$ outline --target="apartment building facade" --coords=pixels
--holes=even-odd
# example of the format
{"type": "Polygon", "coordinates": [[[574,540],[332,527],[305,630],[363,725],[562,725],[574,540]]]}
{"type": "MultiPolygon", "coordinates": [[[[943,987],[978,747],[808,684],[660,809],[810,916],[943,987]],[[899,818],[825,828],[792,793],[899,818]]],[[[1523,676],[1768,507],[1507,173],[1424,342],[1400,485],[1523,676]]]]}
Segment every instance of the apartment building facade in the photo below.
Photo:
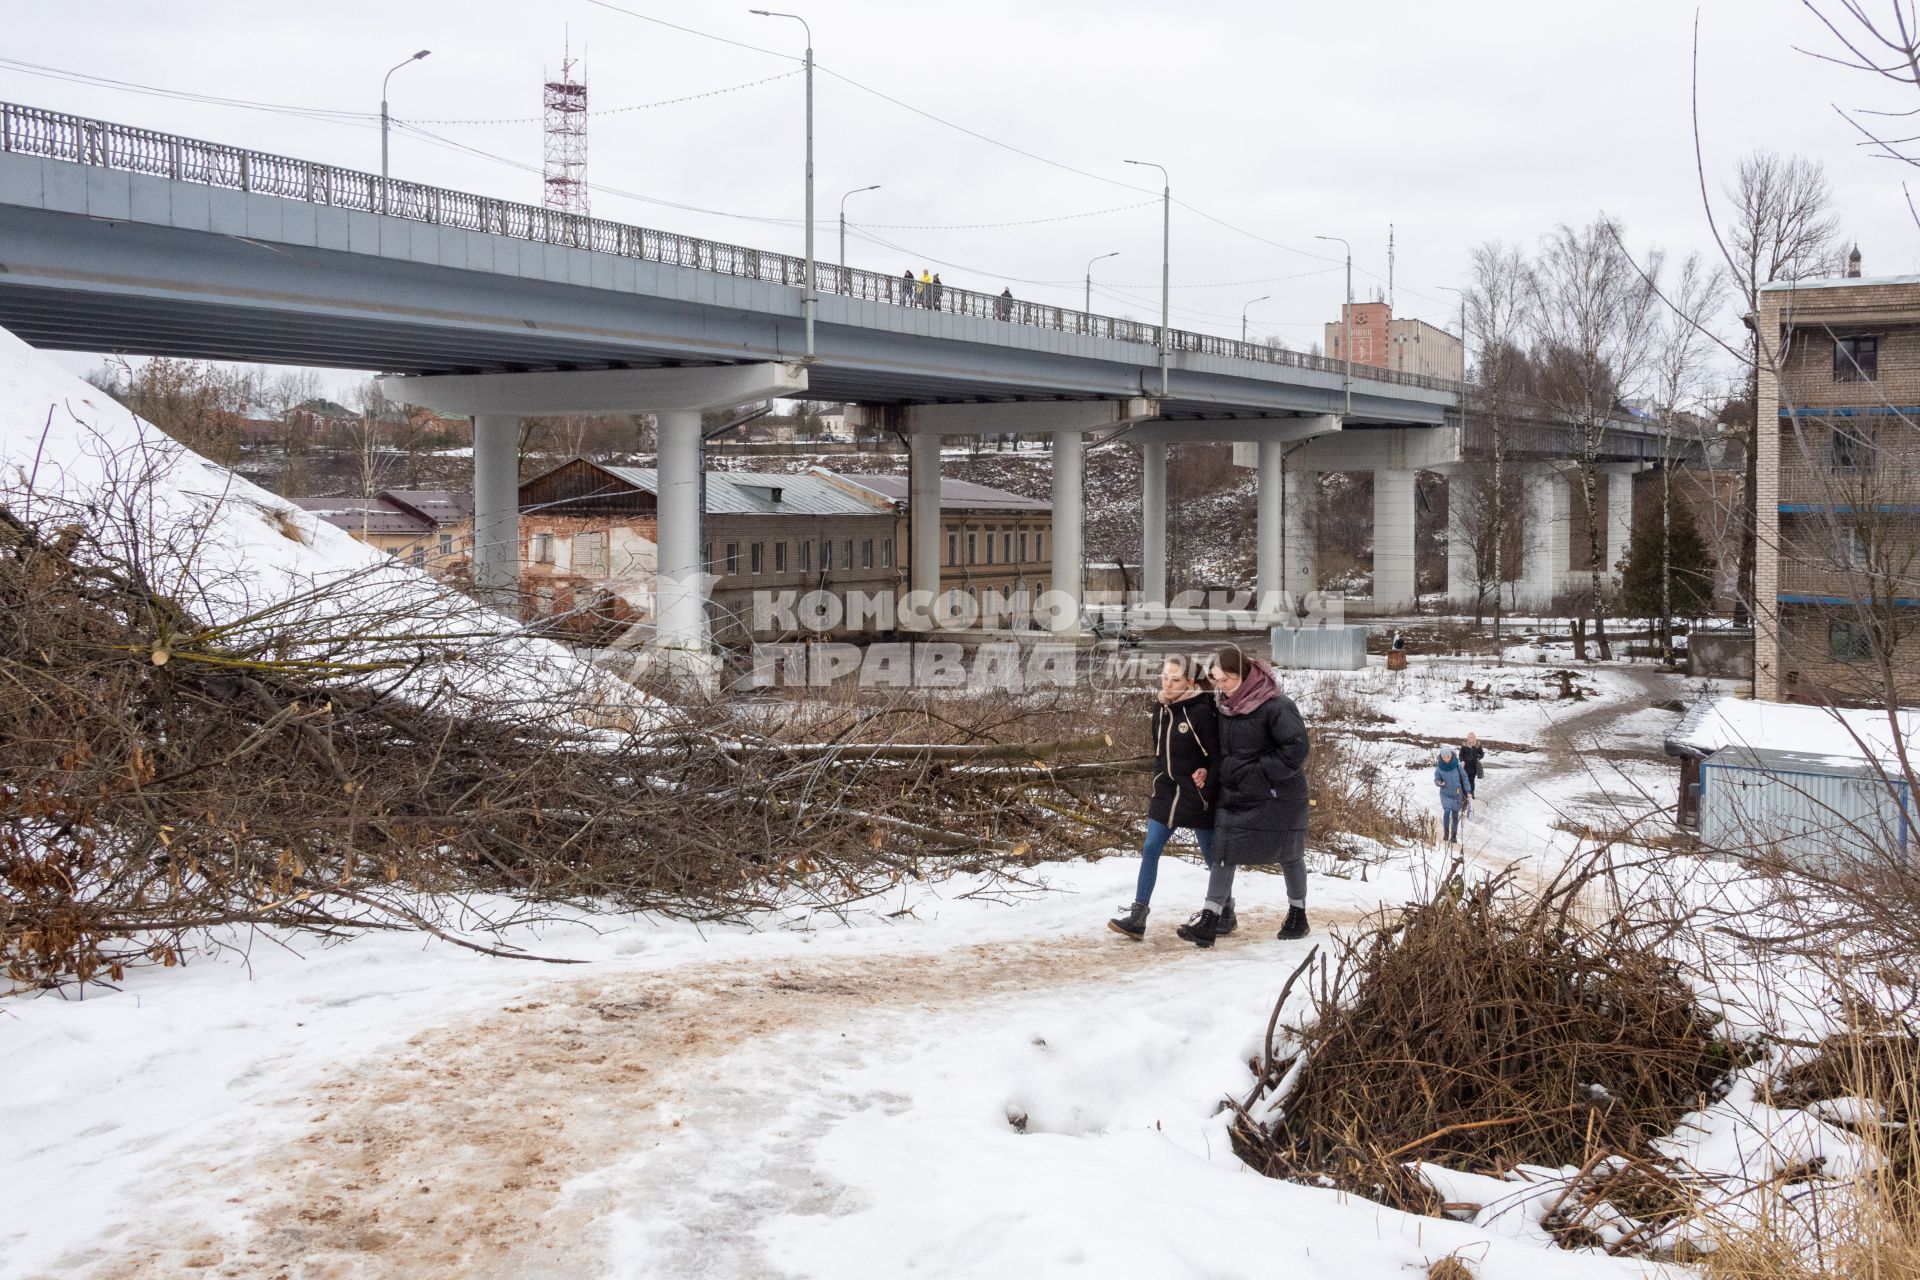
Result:
{"type": "Polygon", "coordinates": [[[467,571],[471,560],[472,494],[458,491],[385,490],[371,497],[302,497],[291,499],[301,508],[375,548],[443,576],[456,576],[467,571]]]}
{"type": "Polygon", "coordinates": [[[1460,337],[1417,318],[1395,318],[1388,302],[1346,304],[1342,310],[1343,319],[1324,325],[1323,350],[1331,359],[1347,359],[1349,325],[1344,321],[1351,316],[1351,358],[1356,363],[1383,369],[1460,380],[1464,380],[1464,345],[1460,337]]]}
{"type": "MultiPolygon", "coordinates": [[[[719,642],[778,638],[798,629],[756,605],[822,591],[840,601],[894,599],[897,563],[896,522],[892,510],[816,475],[718,471],[706,473],[703,562],[713,579],[709,592],[711,632],[719,642]]],[[[523,613],[533,615],[617,622],[650,618],[657,566],[657,473],[652,469],[602,465],[578,457],[522,484],[519,492],[523,613]]],[[[873,628],[874,616],[849,610],[836,616],[815,615],[808,620],[808,634],[841,634],[873,628]]]]}
{"type": "Polygon", "coordinates": [[[1890,687],[1902,704],[1920,703],[1920,277],[1870,278],[1850,277],[1765,286],[1756,317],[1762,350],[1758,380],[1755,595],[1757,696],[1770,700],[1882,704],[1890,687]]]}

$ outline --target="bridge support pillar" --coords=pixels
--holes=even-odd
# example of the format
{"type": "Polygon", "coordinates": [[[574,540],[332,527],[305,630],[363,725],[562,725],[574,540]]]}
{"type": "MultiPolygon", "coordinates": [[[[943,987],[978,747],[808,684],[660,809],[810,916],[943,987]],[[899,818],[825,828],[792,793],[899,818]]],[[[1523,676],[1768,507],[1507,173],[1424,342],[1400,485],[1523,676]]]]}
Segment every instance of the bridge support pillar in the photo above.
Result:
{"type": "Polygon", "coordinates": [[[1543,610],[1562,590],[1570,561],[1571,508],[1568,484],[1560,464],[1541,464],[1526,467],[1522,475],[1524,515],[1523,527],[1524,543],[1522,572],[1518,595],[1522,606],[1543,610]]]}
{"type": "Polygon", "coordinates": [[[1282,589],[1290,593],[1298,611],[1300,601],[1306,594],[1317,590],[1316,517],[1318,501],[1318,473],[1300,465],[1297,459],[1283,459],[1283,478],[1280,558],[1283,576],[1282,589]]]}
{"type": "Polygon", "coordinates": [[[924,615],[917,609],[911,614],[915,624],[923,616],[929,629],[935,612],[934,603],[940,589],[940,568],[942,556],[941,480],[941,435],[927,433],[909,435],[909,498],[908,509],[910,556],[909,588],[914,600],[924,603],[924,615]]]}
{"type": "Polygon", "coordinates": [[[1052,590],[1054,601],[1050,625],[1055,634],[1068,638],[1081,633],[1081,614],[1084,589],[1083,544],[1084,440],[1079,432],[1060,432],[1053,436],[1052,480],[1052,590]]]}
{"type": "Polygon", "coordinates": [[[1142,537],[1139,604],[1155,608],[1164,607],[1167,602],[1166,475],[1168,446],[1164,443],[1148,442],[1140,445],[1142,465],[1142,537]]]}
{"type": "Polygon", "coordinates": [[[1634,518],[1633,503],[1633,478],[1640,465],[1630,463],[1609,465],[1603,468],[1607,478],[1606,490],[1607,516],[1605,543],[1606,562],[1603,567],[1608,579],[1616,583],[1621,580],[1620,566],[1628,554],[1634,518]]]}
{"type": "Polygon", "coordinates": [[[1457,472],[1449,476],[1449,519],[1447,535],[1447,597],[1452,608],[1473,610],[1481,592],[1477,553],[1472,536],[1466,526],[1473,517],[1464,501],[1455,501],[1460,497],[1457,472]]]}
{"type": "Polygon", "coordinates": [[[518,438],[520,418],[509,414],[481,414],[474,417],[472,577],[477,595],[489,605],[517,615],[519,606],[520,550],[518,510],[518,438]]]}
{"type": "Polygon", "coordinates": [[[1415,519],[1417,471],[1403,469],[1382,469],[1373,471],[1373,610],[1376,615],[1411,610],[1417,602],[1415,519]]]}
{"type": "Polygon", "coordinates": [[[475,416],[475,572],[487,590],[511,589],[518,577],[516,420],[523,416],[654,412],[658,429],[655,648],[670,668],[712,688],[718,670],[708,647],[701,541],[701,414],[804,392],[808,386],[807,371],[797,364],[759,363],[721,366],[384,377],[380,381],[383,393],[396,402],[475,416]]]}
{"type": "Polygon", "coordinates": [[[1261,440],[1256,445],[1256,560],[1255,591],[1258,611],[1264,620],[1277,613],[1279,594],[1285,585],[1282,558],[1284,498],[1284,444],[1274,440],[1261,440]]]}

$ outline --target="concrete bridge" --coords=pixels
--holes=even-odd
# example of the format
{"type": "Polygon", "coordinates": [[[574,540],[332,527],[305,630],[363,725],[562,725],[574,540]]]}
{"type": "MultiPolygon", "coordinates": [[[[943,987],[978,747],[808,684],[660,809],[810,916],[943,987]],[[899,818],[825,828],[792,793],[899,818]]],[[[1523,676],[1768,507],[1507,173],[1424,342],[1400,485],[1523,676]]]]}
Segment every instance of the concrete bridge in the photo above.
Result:
{"type": "MultiPolygon", "coordinates": [[[[1232,441],[1253,447],[1261,484],[1258,584],[1265,593],[1311,582],[1311,545],[1290,495],[1312,470],[1375,470],[1377,607],[1412,603],[1413,469],[1464,467],[1459,384],[958,288],[928,293],[887,275],[816,263],[817,317],[809,356],[803,319],[805,264],[801,259],[20,105],[0,104],[0,323],[33,344],[76,350],[384,370],[390,397],[475,417],[476,577],[483,587],[510,589],[518,561],[513,444],[520,416],[650,411],[659,423],[661,581],[696,584],[700,414],[769,398],[806,396],[860,405],[869,420],[909,434],[914,517],[910,587],[932,592],[938,580],[936,483],[939,436],[1002,432],[1054,435],[1055,583],[1078,594],[1084,440],[1089,432],[1125,427],[1144,455],[1142,597],[1165,602],[1165,445],[1185,441],[1232,441]]],[[[703,648],[704,614],[696,586],[663,587],[657,615],[663,644],[703,648]]],[[[1625,467],[1659,455],[1658,436],[1636,423],[1609,434],[1609,460],[1625,467]]],[[[1539,457],[1567,456],[1551,424],[1541,424],[1539,457]]],[[[1554,481],[1545,470],[1537,510],[1552,516],[1554,481]]],[[[1544,592],[1556,570],[1550,553],[1529,582],[1544,592]]]]}

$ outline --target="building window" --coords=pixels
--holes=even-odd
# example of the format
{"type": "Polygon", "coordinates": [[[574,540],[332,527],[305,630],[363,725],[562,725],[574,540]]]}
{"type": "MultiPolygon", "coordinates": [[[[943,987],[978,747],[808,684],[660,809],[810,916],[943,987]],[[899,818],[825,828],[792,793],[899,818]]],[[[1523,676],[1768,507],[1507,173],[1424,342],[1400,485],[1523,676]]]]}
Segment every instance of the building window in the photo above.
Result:
{"type": "Polygon", "coordinates": [[[1035,560],[1045,560],[1045,533],[1035,533],[1035,560]]]}
{"type": "Polygon", "coordinates": [[[893,568],[893,540],[889,538],[882,541],[881,548],[881,568],[893,568]]]}
{"type": "Polygon", "coordinates": [[[1830,656],[1837,661],[1847,662],[1865,660],[1871,656],[1871,647],[1866,629],[1858,623],[1834,620],[1828,623],[1828,642],[1830,656]]]}
{"type": "Polygon", "coordinates": [[[843,558],[842,562],[847,569],[851,570],[854,566],[854,540],[848,537],[843,543],[843,558]]]}
{"type": "Polygon", "coordinates": [[[412,564],[416,567],[424,567],[426,562],[427,555],[425,547],[416,546],[413,550],[410,557],[412,564]]]}
{"type": "Polygon", "coordinates": [[[750,572],[755,575],[761,575],[764,571],[764,544],[756,542],[750,545],[749,557],[750,561],[750,572]]]}
{"type": "Polygon", "coordinates": [[[444,556],[451,555],[453,551],[453,535],[445,533],[439,535],[439,553],[444,556]]]}
{"type": "Polygon", "coordinates": [[[1835,338],[1833,360],[1834,382],[1869,382],[1877,380],[1877,335],[1856,335],[1835,338]]]}
{"type": "Polygon", "coordinates": [[[949,531],[947,535],[947,565],[958,565],[958,536],[956,532],[949,531]]]}
{"type": "Polygon", "coordinates": [[[608,571],[608,533],[604,531],[577,534],[573,541],[573,567],[575,572],[583,576],[605,576],[608,571]]]}
{"type": "Polygon", "coordinates": [[[1870,431],[1865,428],[1841,426],[1834,428],[1830,444],[1831,466],[1836,471],[1858,471],[1869,467],[1873,441],[1870,431]]]}
{"type": "Polygon", "coordinates": [[[874,568],[874,540],[870,538],[863,540],[862,548],[862,567],[869,569],[874,568]]]}
{"type": "Polygon", "coordinates": [[[1024,563],[1028,560],[1028,534],[1024,531],[1019,534],[1018,542],[1019,548],[1019,560],[1024,563]]]}
{"type": "Polygon", "coordinates": [[[553,536],[549,533],[538,533],[531,536],[530,544],[530,557],[533,563],[550,565],[553,561],[553,536]]]}
{"type": "Polygon", "coordinates": [[[985,563],[989,565],[994,564],[994,533],[990,530],[984,535],[985,547],[985,563]]]}
{"type": "Polygon", "coordinates": [[[726,547],[726,555],[725,574],[730,575],[737,575],[739,571],[739,543],[728,543],[726,547]]]}
{"type": "Polygon", "coordinates": [[[1009,533],[1002,533],[1002,562],[1011,563],[1013,559],[1013,535],[1009,533]]]}
{"type": "Polygon", "coordinates": [[[785,573],[787,568],[787,543],[782,541],[774,544],[773,558],[774,570],[776,574],[785,573]]]}
{"type": "Polygon", "coordinates": [[[714,565],[714,558],[713,545],[710,541],[703,545],[701,561],[703,571],[710,572],[714,565]]]}
{"type": "Polygon", "coordinates": [[[966,536],[967,544],[967,564],[978,564],[978,534],[969,530],[966,536]]]}
{"type": "Polygon", "coordinates": [[[828,572],[832,570],[833,564],[833,545],[831,539],[821,539],[820,544],[820,568],[822,572],[828,572]]]}
{"type": "Polygon", "coordinates": [[[811,573],[812,563],[812,540],[798,542],[798,551],[799,569],[802,574],[811,573]]]}

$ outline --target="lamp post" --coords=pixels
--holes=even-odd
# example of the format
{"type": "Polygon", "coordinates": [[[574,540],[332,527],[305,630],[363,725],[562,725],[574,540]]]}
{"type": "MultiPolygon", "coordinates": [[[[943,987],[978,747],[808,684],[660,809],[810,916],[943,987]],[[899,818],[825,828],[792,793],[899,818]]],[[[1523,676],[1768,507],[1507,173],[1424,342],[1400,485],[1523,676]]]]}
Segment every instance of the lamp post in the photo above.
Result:
{"type": "Polygon", "coordinates": [[[389,207],[387,192],[389,175],[389,129],[390,119],[388,103],[388,87],[392,74],[403,68],[428,56],[431,51],[423,49],[412,55],[406,60],[389,70],[383,80],[380,114],[381,149],[381,212],[386,213],[389,207]]]}
{"type": "Polygon", "coordinates": [[[1351,268],[1352,251],[1349,242],[1338,236],[1316,235],[1315,239],[1341,243],[1346,251],[1346,301],[1343,313],[1343,345],[1345,357],[1343,379],[1346,415],[1350,417],[1352,410],[1352,370],[1353,366],[1351,313],[1353,304],[1351,268]]]}
{"type": "Polygon", "coordinates": [[[1247,340],[1247,313],[1251,306],[1262,301],[1270,300],[1271,295],[1263,295],[1262,297],[1251,300],[1243,307],[1241,341],[1244,346],[1247,340]]]}
{"type": "Polygon", "coordinates": [[[1083,312],[1091,315],[1091,267],[1094,262],[1120,255],[1118,250],[1099,255],[1089,260],[1086,271],[1085,288],[1085,298],[1083,304],[1083,312]]]}
{"type": "Polygon", "coordinates": [[[1126,160],[1128,164],[1158,168],[1163,174],[1163,266],[1162,313],[1159,337],[1160,363],[1162,378],[1162,398],[1168,394],[1168,356],[1170,281],[1170,178],[1165,167],[1153,162],[1126,160]]]}
{"type": "Polygon", "coordinates": [[[850,195],[880,189],[880,183],[852,190],[844,194],[840,203],[839,222],[839,263],[843,270],[846,266],[846,231],[845,204],[847,199],[850,195]]]}
{"type": "Polygon", "coordinates": [[[811,363],[815,354],[814,332],[817,297],[815,274],[814,226],[813,85],[813,51],[810,26],[802,16],[793,13],[752,9],[751,13],[759,16],[784,17],[800,22],[806,34],[806,46],[804,59],[806,108],[805,219],[805,280],[803,294],[806,341],[806,360],[811,363]]]}

